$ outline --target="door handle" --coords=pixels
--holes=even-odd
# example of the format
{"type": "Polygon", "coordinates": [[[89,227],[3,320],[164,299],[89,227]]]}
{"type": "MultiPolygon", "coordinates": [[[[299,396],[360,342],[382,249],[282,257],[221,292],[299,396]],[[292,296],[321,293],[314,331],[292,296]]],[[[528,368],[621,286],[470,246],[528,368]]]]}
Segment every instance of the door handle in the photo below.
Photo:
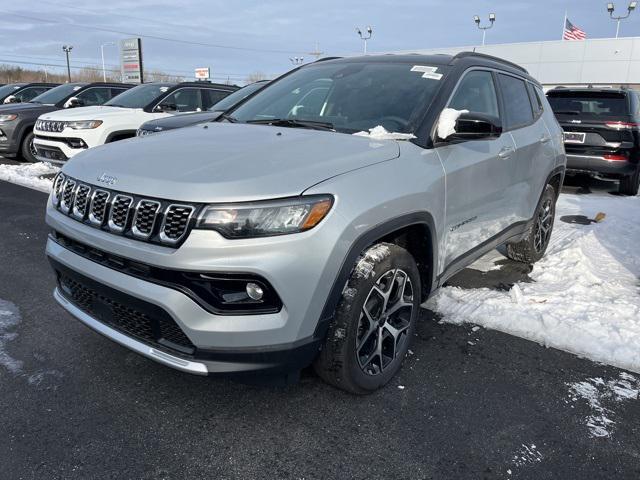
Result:
{"type": "Polygon", "coordinates": [[[547,143],[552,139],[548,136],[544,135],[540,138],[540,142],[543,143],[547,143]]]}
{"type": "Polygon", "coordinates": [[[505,146],[499,151],[498,156],[502,159],[507,159],[511,157],[515,150],[511,147],[505,146]]]}

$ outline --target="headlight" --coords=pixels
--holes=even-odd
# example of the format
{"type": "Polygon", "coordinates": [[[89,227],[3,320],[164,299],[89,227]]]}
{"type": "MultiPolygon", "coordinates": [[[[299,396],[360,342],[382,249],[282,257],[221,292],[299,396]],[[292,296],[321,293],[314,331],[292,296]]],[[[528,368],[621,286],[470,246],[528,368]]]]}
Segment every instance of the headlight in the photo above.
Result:
{"type": "Polygon", "coordinates": [[[0,122],[5,122],[12,121],[18,118],[18,115],[16,114],[8,114],[4,115],[0,115],[0,122]]]}
{"type": "Polygon", "coordinates": [[[100,120],[85,120],[83,121],[73,121],[65,122],[65,126],[69,128],[78,130],[81,129],[95,129],[104,123],[100,120]]]}
{"type": "Polygon", "coordinates": [[[302,232],[314,228],[327,214],[333,205],[333,197],[329,195],[313,195],[270,201],[207,206],[199,217],[196,228],[216,230],[227,238],[245,238],[270,236],[302,232]]]}

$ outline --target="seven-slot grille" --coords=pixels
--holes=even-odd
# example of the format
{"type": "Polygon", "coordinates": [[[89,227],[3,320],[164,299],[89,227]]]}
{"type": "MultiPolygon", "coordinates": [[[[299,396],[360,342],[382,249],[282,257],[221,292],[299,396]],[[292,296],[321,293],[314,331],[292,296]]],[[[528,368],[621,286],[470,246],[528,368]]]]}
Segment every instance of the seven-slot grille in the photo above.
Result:
{"type": "Polygon", "coordinates": [[[180,204],[158,199],[142,198],[81,183],[60,173],[54,180],[52,195],[52,204],[62,212],[82,222],[113,233],[174,247],[185,239],[196,217],[198,205],[180,204]]]}
{"type": "Polygon", "coordinates": [[[55,132],[59,133],[63,131],[66,125],[64,121],[37,120],[35,128],[38,130],[49,132],[55,132]]]}

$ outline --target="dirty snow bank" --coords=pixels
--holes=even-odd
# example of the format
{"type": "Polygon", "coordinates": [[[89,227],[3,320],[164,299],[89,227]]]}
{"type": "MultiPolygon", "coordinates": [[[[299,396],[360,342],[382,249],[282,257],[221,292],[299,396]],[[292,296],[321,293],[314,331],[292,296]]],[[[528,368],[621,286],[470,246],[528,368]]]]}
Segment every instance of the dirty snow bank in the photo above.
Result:
{"type": "Polygon", "coordinates": [[[362,131],[354,133],[353,135],[367,137],[372,139],[383,140],[387,139],[392,140],[409,140],[417,137],[412,134],[392,132],[387,131],[383,126],[377,126],[367,131],[362,131]]]}
{"type": "MultiPolygon", "coordinates": [[[[593,360],[640,372],[640,251],[637,244],[640,239],[640,197],[620,197],[604,194],[592,195],[561,195],[558,204],[555,228],[546,256],[534,266],[530,276],[532,283],[516,283],[509,292],[484,288],[464,289],[453,287],[442,288],[425,306],[441,314],[444,322],[457,324],[467,322],[508,333],[589,358],[593,360]],[[607,215],[603,222],[586,225],[564,223],[559,218],[568,215],[583,215],[592,219],[600,210],[607,215]]],[[[470,267],[485,270],[488,262],[485,258],[470,267]]],[[[503,258],[496,253],[492,254],[496,259],[503,258]]]]}
{"type": "Polygon", "coordinates": [[[42,175],[55,175],[60,169],[48,163],[35,163],[33,164],[24,164],[18,165],[0,164],[0,179],[45,192],[49,192],[52,186],[53,176],[50,178],[43,178],[42,175]]]}

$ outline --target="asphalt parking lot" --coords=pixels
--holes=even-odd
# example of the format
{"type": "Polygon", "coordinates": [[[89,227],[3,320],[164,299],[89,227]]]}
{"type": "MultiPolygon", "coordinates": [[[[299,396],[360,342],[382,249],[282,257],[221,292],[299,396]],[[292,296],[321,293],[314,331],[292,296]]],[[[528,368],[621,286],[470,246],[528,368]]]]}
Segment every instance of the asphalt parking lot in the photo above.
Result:
{"type": "MultiPolygon", "coordinates": [[[[622,371],[495,331],[441,324],[425,309],[411,351],[399,376],[381,391],[366,397],[354,397],[325,385],[311,372],[306,372],[298,385],[283,387],[252,386],[221,379],[190,376],[153,363],[92,332],[61,310],[51,298],[54,280],[43,253],[48,229],[42,220],[46,194],[0,181],[0,310],[6,313],[0,317],[0,477],[4,479],[64,479],[285,478],[308,479],[439,478],[640,479],[640,401],[604,405],[616,425],[610,437],[591,437],[586,420],[594,411],[587,401],[572,401],[569,385],[597,377],[606,381],[620,377],[622,371]]],[[[467,270],[454,279],[462,288],[485,286],[496,289],[527,273],[507,269],[502,279],[467,270]]]]}

